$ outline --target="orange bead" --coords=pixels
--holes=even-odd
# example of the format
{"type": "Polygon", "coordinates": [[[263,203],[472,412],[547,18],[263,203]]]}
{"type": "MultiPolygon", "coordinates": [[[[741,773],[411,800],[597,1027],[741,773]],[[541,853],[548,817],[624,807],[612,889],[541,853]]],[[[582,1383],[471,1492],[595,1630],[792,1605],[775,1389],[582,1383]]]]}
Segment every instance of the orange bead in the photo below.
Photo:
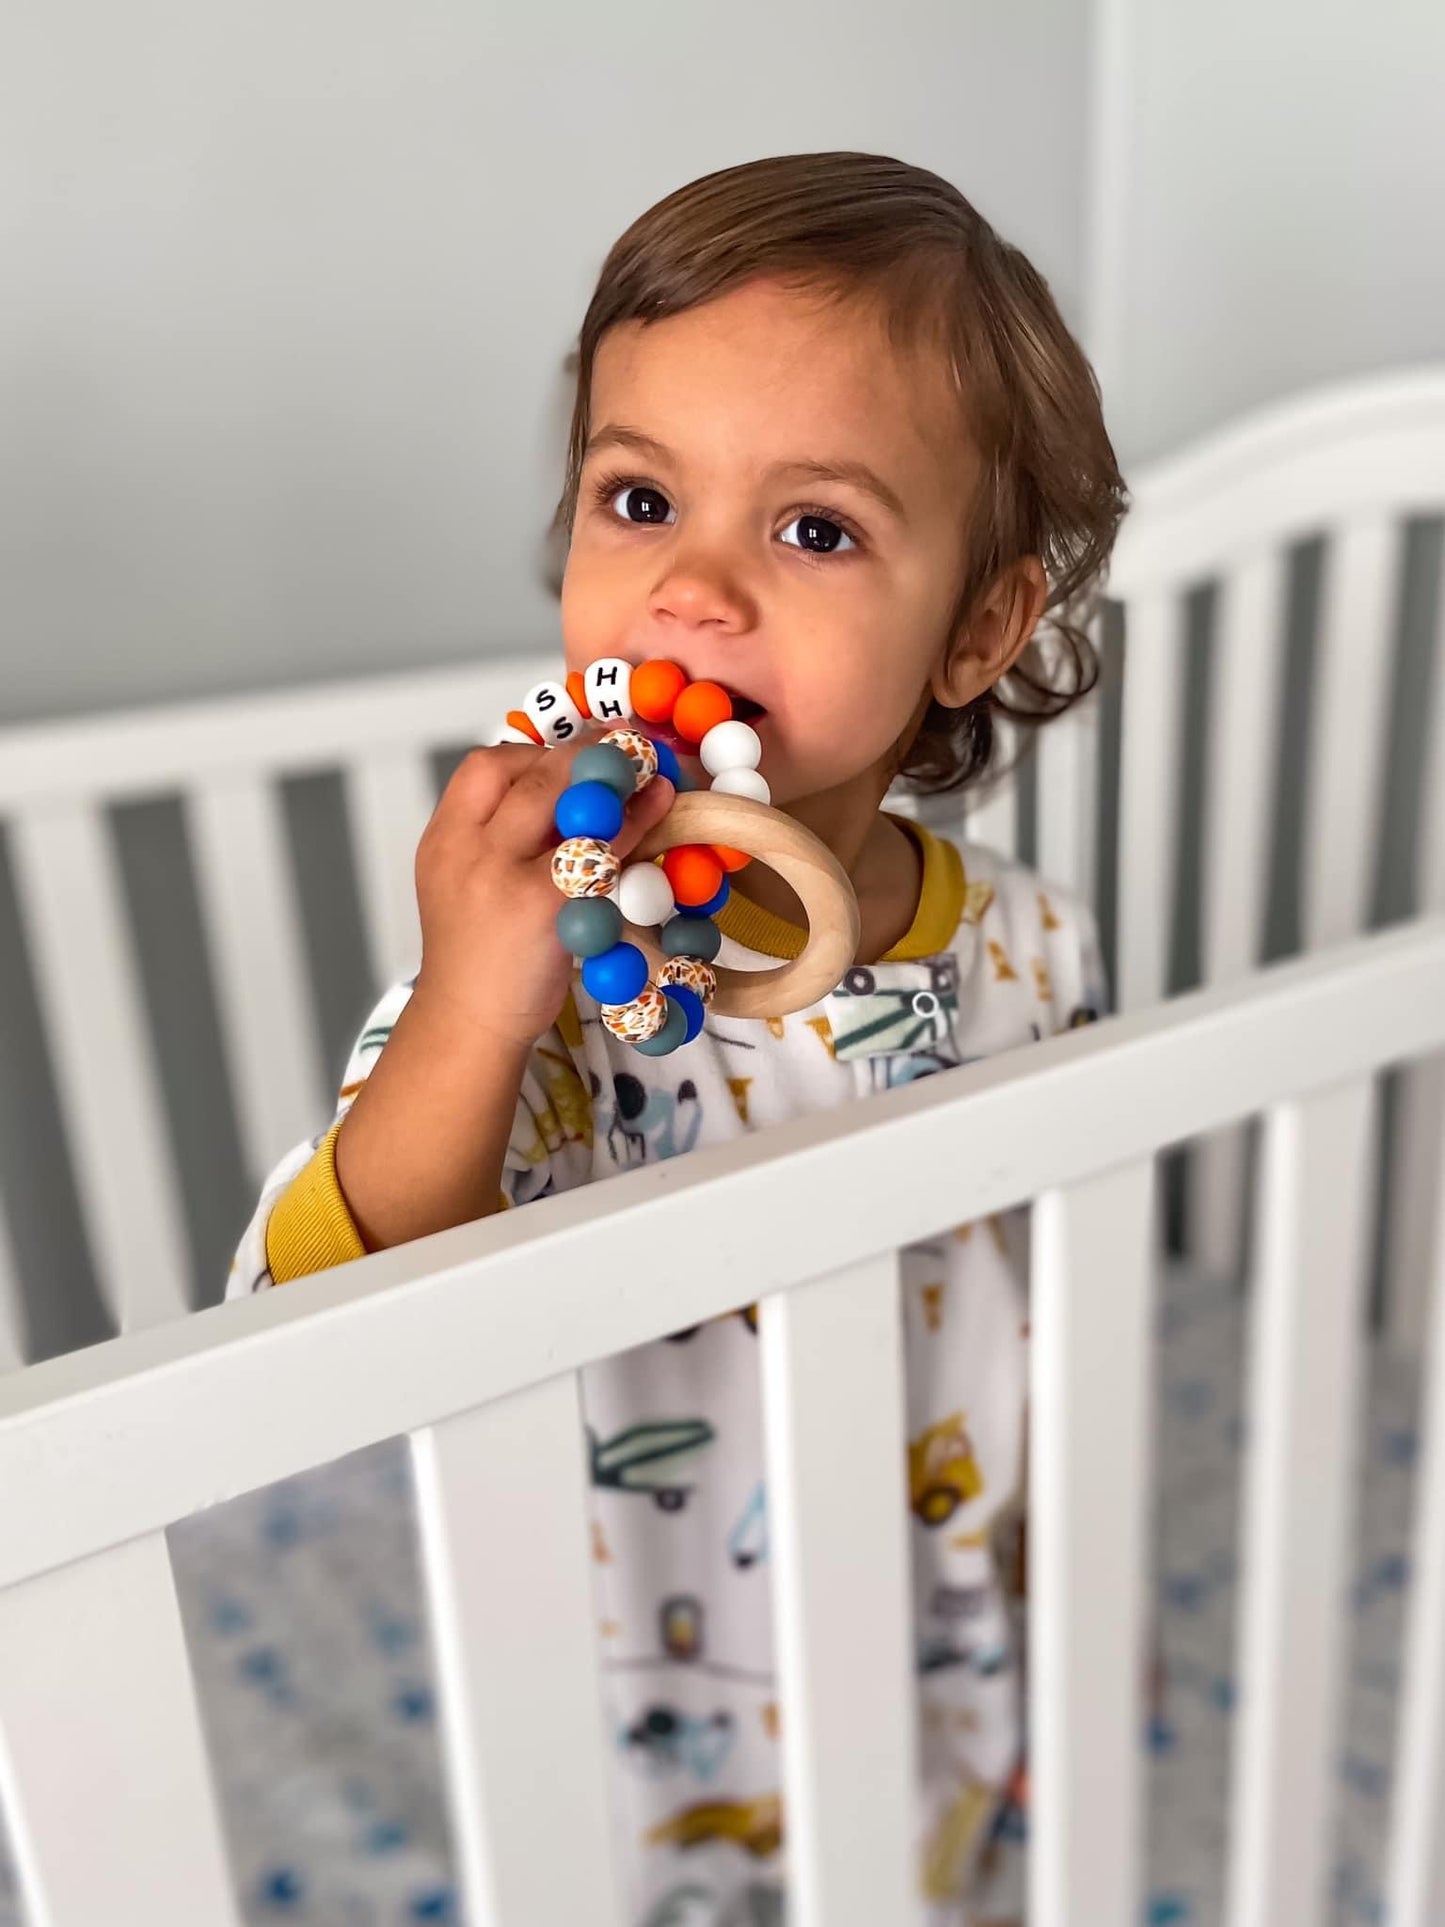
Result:
{"type": "Polygon", "coordinates": [[[535,725],[527,714],[521,711],[507,712],[506,720],[507,724],[529,736],[534,743],[542,746],[543,740],[535,725]]]}
{"type": "Polygon", "coordinates": [[[661,723],[670,721],[678,698],[687,686],[687,678],[680,666],[670,660],[660,659],[645,662],[633,669],[630,686],[630,700],[635,715],[645,720],[661,723]]]}
{"type": "Polygon", "coordinates": [[[733,715],[733,701],[724,688],[715,682],[701,681],[689,684],[677,699],[673,711],[673,725],[679,735],[689,742],[700,743],[709,730],[719,723],[731,720],[733,715]]]}
{"type": "Polygon", "coordinates": [[[670,884],[677,904],[685,909],[709,902],[719,891],[723,878],[722,866],[711,850],[702,846],[680,846],[666,852],[662,859],[662,866],[670,884]]]}
{"type": "Polygon", "coordinates": [[[580,672],[569,672],[566,677],[566,688],[569,696],[584,718],[589,718],[591,714],[586,696],[584,675],[580,672]]]}
{"type": "Polygon", "coordinates": [[[730,873],[738,871],[747,866],[753,859],[748,853],[726,846],[713,845],[711,851],[721,865],[724,871],[730,873]]]}

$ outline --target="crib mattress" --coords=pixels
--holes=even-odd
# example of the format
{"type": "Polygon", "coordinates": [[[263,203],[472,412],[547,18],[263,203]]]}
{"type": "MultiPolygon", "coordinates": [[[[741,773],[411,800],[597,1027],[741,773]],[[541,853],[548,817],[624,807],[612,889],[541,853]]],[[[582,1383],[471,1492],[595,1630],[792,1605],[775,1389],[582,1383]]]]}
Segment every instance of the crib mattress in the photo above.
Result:
{"type": "MultiPolygon", "coordinates": [[[[462,1916],[448,1845],[406,1456],[394,1442],[217,1509],[172,1534],[176,1571],[246,1921],[257,1927],[292,1921],[311,1927],[460,1927],[462,1916]]],[[[1156,1591],[1163,1684],[1149,1732],[1150,1828],[1147,1920],[1155,1927],[1211,1927],[1221,1918],[1233,1664],[1242,1322],[1235,1293],[1177,1270],[1162,1285],[1160,1313],[1161,1423],[1156,1591]]],[[[1362,1449],[1363,1506],[1355,1574],[1351,1676],[1340,1760],[1332,1919],[1336,1927],[1381,1921],[1380,1861],[1389,1788],[1415,1441],[1415,1382],[1400,1361],[1374,1360],[1362,1449]]],[[[1001,1827],[986,1910],[991,1920],[1021,1917],[1027,1822],[1011,1813],[1001,1827]]],[[[22,1927],[8,1860],[0,1853],[0,1927],[22,1927]]]]}

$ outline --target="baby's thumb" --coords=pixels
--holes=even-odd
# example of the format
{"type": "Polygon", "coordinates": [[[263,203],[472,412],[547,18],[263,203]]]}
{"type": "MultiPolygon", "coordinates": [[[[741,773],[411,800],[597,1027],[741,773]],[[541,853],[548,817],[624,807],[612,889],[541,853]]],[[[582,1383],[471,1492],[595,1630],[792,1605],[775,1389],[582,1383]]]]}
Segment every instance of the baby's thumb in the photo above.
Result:
{"type": "Polygon", "coordinates": [[[657,776],[630,801],[622,829],[611,841],[617,857],[625,860],[645,836],[658,824],[671,808],[676,796],[675,788],[666,777],[657,776]]]}

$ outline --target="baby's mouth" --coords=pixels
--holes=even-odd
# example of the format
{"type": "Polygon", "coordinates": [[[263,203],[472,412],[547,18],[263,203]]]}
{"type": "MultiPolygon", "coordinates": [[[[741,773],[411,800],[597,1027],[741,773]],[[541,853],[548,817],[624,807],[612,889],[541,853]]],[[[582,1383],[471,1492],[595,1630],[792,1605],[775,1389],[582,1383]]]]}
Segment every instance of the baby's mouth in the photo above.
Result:
{"type": "MultiPolygon", "coordinates": [[[[684,738],[668,723],[648,722],[640,726],[655,740],[663,742],[680,757],[700,761],[699,745],[684,738]]],[[[766,708],[751,698],[727,685],[720,685],[726,689],[733,706],[733,719],[755,726],[768,715],[766,708]]]]}

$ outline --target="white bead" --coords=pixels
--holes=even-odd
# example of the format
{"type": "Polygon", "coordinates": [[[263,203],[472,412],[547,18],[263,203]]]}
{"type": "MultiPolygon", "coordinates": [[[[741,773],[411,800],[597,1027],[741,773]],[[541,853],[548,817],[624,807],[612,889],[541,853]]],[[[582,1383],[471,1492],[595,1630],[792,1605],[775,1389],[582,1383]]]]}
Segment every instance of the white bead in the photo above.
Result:
{"type": "Polygon", "coordinates": [[[531,719],[546,742],[554,746],[565,743],[579,735],[585,720],[562,684],[550,681],[538,684],[525,698],[522,708],[531,719]]]}
{"type": "Polygon", "coordinates": [[[619,910],[627,922],[641,928],[650,928],[660,925],[672,915],[675,907],[673,893],[665,872],[655,863],[641,861],[624,867],[614,894],[619,910]]]}
{"type": "Polygon", "coordinates": [[[756,769],[761,759],[762,745],[757,733],[746,723],[729,719],[716,725],[702,739],[699,752],[704,768],[715,775],[731,769],[756,769]]]}
{"type": "Polygon", "coordinates": [[[536,747],[534,739],[522,731],[510,725],[504,725],[491,737],[491,745],[515,744],[536,747]]]}
{"type": "Polygon", "coordinates": [[[584,689],[591,716],[600,723],[612,723],[630,720],[634,714],[630,700],[631,665],[621,658],[602,658],[590,665],[584,673],[584,689]]]}
{"type": "Polygon", "coordinates": [[[771,791],[766,781],[756,769],[745,768],[725,770],[715,777],[710,787],[713,793],[736,795],[767,805],[771,805],[771,791]]]}

